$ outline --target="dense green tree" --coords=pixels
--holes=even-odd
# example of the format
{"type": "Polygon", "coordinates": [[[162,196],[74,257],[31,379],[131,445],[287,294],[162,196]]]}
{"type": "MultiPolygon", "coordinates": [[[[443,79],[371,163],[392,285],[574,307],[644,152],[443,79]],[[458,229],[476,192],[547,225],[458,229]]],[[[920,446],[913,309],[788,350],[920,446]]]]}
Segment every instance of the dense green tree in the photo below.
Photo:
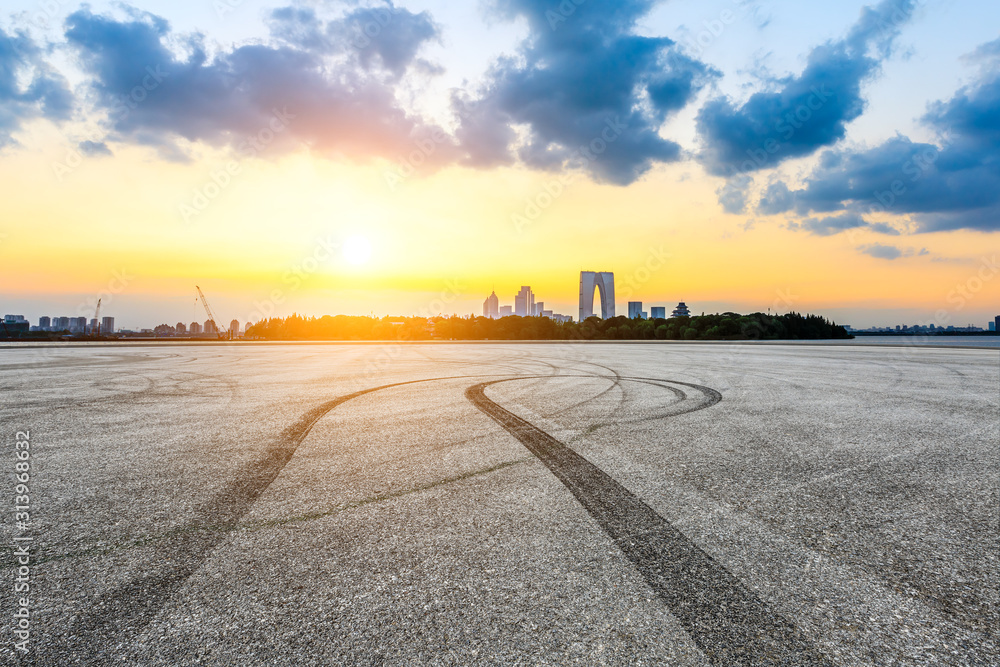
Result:
{"type": "Polygon", "coordinates": [[[850,338],[845,329],[819,316],[794,313],[771,315],[760,313],[745,315],[728,312],[721,314],[651,320],[630,320],[624,317],[616,317],[606,321],[594,316],[581,323],[559,323],[549,318],[533,317],[509,317],[495,320],[482,317],[390,318],[353,317],[340,315],[308,318],[295,314],[283,319],[273,318],[258,323],[248,328],[248,337],[275,340],[401,340],[405,341],[436,340],[734,340],[836,339],[850,338]]]}

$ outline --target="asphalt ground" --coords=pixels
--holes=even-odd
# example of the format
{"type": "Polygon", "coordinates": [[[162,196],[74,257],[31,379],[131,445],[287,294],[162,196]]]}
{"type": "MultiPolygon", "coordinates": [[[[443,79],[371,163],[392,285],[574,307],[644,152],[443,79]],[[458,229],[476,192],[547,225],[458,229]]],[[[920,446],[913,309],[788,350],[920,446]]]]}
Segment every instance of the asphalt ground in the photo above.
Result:
{"type": "Polygon", "coordinates": [[[448,345],[211,346],[0,349],[6,516],[2,523],[2,654],[13,664],[68,665],[558,664],[783,665],[1000,665],[998,544],[1000,533],[1000,353],[952,349],[715,345],[448,345]],[[30,432],[29,523],[15,523],[16,432],[30,432]],[[18,550],[27,543],[29,555],[28,653],[16,649],[18,550]]]}

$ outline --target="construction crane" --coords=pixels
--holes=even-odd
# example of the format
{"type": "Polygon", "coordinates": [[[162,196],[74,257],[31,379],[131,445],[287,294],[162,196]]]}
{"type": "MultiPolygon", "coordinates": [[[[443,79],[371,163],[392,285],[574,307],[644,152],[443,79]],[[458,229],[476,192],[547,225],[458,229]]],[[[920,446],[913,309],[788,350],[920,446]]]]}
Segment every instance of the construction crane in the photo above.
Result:
{"type": "Polygon", "coordinates": [[[210,322],[214,325],[217,334],[220,340],[227,338],[227,334],[220,327],[217,319],[213,313],[205,296],[200,287],[196,286],[196,290],[208,316],[210,322]]]}
{"type": "Polygon", "coordinates": [[[99,298],[96,308],[94,319],[95,324],[95,328],[91,332],[94,337],[99,337],[100,335],[101,323],[100,319],[101,303],[103,299],[99,298]]]}

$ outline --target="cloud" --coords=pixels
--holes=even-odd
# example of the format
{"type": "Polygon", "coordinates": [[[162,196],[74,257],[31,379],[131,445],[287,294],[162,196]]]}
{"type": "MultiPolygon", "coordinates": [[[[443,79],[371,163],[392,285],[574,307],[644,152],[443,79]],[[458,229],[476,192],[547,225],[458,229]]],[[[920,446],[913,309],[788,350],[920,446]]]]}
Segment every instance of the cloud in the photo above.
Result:
{"type": "MultiPolygon", "coordinates": [[[[417,141],[433,141],[435,159],[445,159],[450,142],[442,131],[405,111],[397,101],[392,81],[411,60],[419,38],[408,28],[399,28],[410,40],[394,49],[378,46],[369,57],[356,48],[331,53],[326,42],[314,46],[310,40],[322,40],[344,28],[348,19],[323,24],[310,10],[280,10],[271,16],[278,32],[278,45],[252,44],[221,51],[210,59],[198,35],[178,38],[163,18],[133,10],[125,21],[94,14],[87,7],[67,17],[65,35],[90,79],[97,106],[105,111],[113,139],[158,146],[163,154],[178,156],[177,138],[219,146],[229,146],[248,156],[262,149],[279,152],[305,146],[323,155],[363,160],[372,157],[394,157],[414,151],[417,141]],[[166,45],[180,42],[187,55],[178,55],[166,45]]],[[[387,33],[396,20],[412,28],[413,15],[400,9],[382,30],[387,33]]]]}
{"type": "Polygon", "coordinates": [[[868,223],[860,216],[851,214],[846,214],[841,216],[818,218],[808,218],[798,223],[796,227],[815,235],[822,236],[830,236],[847,230],[868,227],[868,223]]]}
{"type": "Polygon", "coordinates": [[[878,244],[877,243],[860,247],[859,251],[872,257],[880,259],[890,260],[894,260],[904,256],[904,252],[893,246],[878,244]]]}
{"type": "Polygon", "coordinates": [[[999,39],[983,44],[978,47],[971,53],[963,57],[964,60],[974,63],[987,64],[995,63],[1000,60],[1000,38],[999,39]]]}
{"type": "Polygon", "coordinates": [[[861,88],[863,83],[878,73],[881,60],[887,57],[900,28],[910,17],[916,0],[884,0],[879,5],[863,9],[860,18],[845,38],[816,47],[809,55],[806,67],[799,75],[778,81],[779,89],[755,93],[741,105],[726,97],[714,98],[699,111],[697,127],[703,146],[700,159],[711,174],[727,177],[773,167],[788,159],[809,155],[844,138],[847,124],[861,115],[866,107],[861,88]]]}
{"type": "Polygon", "coordinates": [[[739,214],[745,212],[746,208],[746,190],[730,181],[729,181],[716,191],[720,203],[726,212],[732,214],[739,214]]]}
{"type": "Polygon", "coordinates": [[[793,199],[790,191],[786,184],[779,181],[768,186],[758,203],[757,212],[763,215],[775,215],[787,212],[793,207],[793,199]]]}
{"type": "Polygon", "coordinates": [[[901,235],[901,232],[897,229],[886,223],[869,223],[869,228],[874,232],[886,235],[897,236],[901,235]]]}
{"type": "Polygon", "coordinates": [[[25,122],[37,118],[46,118],[57,122],[69,119],[72,113],[74,99],[64,78],[52,69],[44,59],[41,50],[26,33],[20,32],[9,34],[0,28],[0,149],[17,144],[12,135],[20,130],[25,122]]]}
{"type": "Polygon", "coordinates": [[[921,256],[925,256],[930,254],[926,247],[916,252],[913,248],[901,249],[894,246],[875,243],[876,244],[865,245],[858,248],[859,252],[878,259],[890,260],[890,261],[905,257],[921,256]]]}
{"type": "Polygon", "coordinates": [[[897,136],[873,148],[824,151],[817,166],[804,181],[804,188],[791,194],[799,213],[847,210],[860,214],[880,214],[913,215],[918,232],[928,232],[967,229],[989,232],[1000,231],[1000,100],[1000,44],[999,40],[976,49],[976,57],[983,65],[977,81],[959,90],[951,99],[931,104],[922,121],[938,135],[937,143],[914,142],[903,136],[897,136]]]}
{"type": "Polygon", "coordinates": [[[806,218],[800,222],[790,222],[787,228],[806,231],[816,236],[831,236],[845,231],[863,229],[880,234],[894,236],[900,236],[902,232],[886,223],[869,223],[860,215],[852,213],[845,213],[839,216],[815,217],[806,218]]]}
{"type": "Polygon", "coordinates": [[[498,59],[462,120],[458,134],[470,165],[487,166],[510,163],[516,159],[535,169],[582,169],[599,181],[625,185],[637,180],[656,163],[676,161],[682,155],[678,143],[661,137],[658,131],[667,118],[686,106],[717,73],[703,63],[683,55],[670,39],[635,35],[636,22],[655,4],[652,0],[626,0],[618,2],[557,3],[546,0],[495,0],[491,9],[503,19],[525,19],[531,33],[516,56],[498,59]]]}
{"type": "Polygon", "coordinates": [[[81,142],[79,145],[79,150],[84,154],[90,156],[112,156],[113,154],[105,142],[96,142],[87,140],[81,142]]]}
{"type": "Polygon", "coordinates": [[[369,70],[379,66],[400,78],[414,63],[431,70],[436,69],[428,63],[417,58],[419,52],[427,42],[440,39],[440,29],[427,12],[415,14],[403,8],[397,8],[389,1],[374,6],[356,8],[341,18],[324,24],[311,8],[284,7],[274,10],[270,17],[271,34],[293,47],[313,52],[332,53],[352,53],[364,68],[369,70]]]}

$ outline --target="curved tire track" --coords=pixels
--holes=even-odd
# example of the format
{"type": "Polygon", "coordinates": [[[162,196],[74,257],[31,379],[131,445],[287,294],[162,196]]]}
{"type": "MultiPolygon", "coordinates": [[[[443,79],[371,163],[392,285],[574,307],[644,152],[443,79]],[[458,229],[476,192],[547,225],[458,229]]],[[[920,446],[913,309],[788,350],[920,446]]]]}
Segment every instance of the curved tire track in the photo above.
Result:
{"type": "Polygon", "coordinates": [[[166,566],[149,575],[135,579],[102,595],[88,606],[86,616],[76,618],[66,638],[73,644],[66,655],[57,655],[51,664],[83,663],[100,665],[129,638],[141,632],[175,593],[229,535],[229,530],[237,525],[253,504],[278,476],[319,419],[341,404],[364,395],[391,388],[419,383],[468,378],[472,376],[456,376],[402,382],[366,389],[342,396],[313,408],[283,432],[275,445],[269,448],[262,457],[243,466],[228,486],[195,510],[195,517],[183,528],[157,544],[157,550],[166,566]]]}
{"type": "MultiPolygon", "coordinates": [[[[103,664],[132,638],[139,634],[222,542],[284,468],[316,423],[333,409],[350,400],[386,389],[420,383],[475,378],[467,375],[424,379],[383,385],[344,395],[311,409],[283,432],[275,445],[241,469],[227,487],[197,507],[193,520],[157,545],[159,566],[149,563],[155,571],[102,594],[88,606],[84,616],[76,617],[65,639],[71,644],[53,648],[56,655],[38,655],[44,664],[103,664]]],[[[481,403],[473,403],[507,428],[506,420],[513,425],[515,437],[542,442],[538,450],[527,447],[552,469],[582,503],[597,518],[624,551],[638,566],[655,590],[666,597],[654,580],[679,577],[667,569],[649,568],[670,548],[683,550],[685,543],[697,554],[680,553],[681,561],[698,563],[697,553],[712,566],[701,569],[717,578],[719,570],[728,578],[727,585],[752,597],[742,585],[638,499],[595,466],[539,430],[489,400],[482,391],[494,381],[469,387],[465,396],[481,395],[481,403]],[[622,503],[622,492],[632,499],[622,503]]],[[[803,649],[794,660],[760,661],[755,653],[753,662],[740,661],[740,645],[714,650],[694,628],[687,629],[710,658],[725,664],[825,664],[818,659],[810,660],[814,653],[802,640],[803,649]]],[[[710,407],[722,399],[716,391],[696,385],[686,385],[701,390],[705,399],[684,405],[674,404],[668,412],[651,418],[656,419],[710,407]]],[[[653,378],[621,378],[616,372],[614,381],[631,380],[676,390],[653,378]]],[[[500,382],[574,376],[517,376],[500,382]]],[[[697,592],[693,609],[699,610],[712,604],[701,600],[702,592],[697,592]]],[[[793,626],[784,622],[785,635],[798,633],[793,626]]],[[[779,635],[779,648],[789,644],[779,635]]],[[[789,655],[787,649],[774,655],[789,655]]]]}
{"type": "MultiPolygon", "coordinates": [[[[667,605],[712,664],[719,665],[828,665],[827,660],[794,625],[779,615],[716,561],[635,495],[599,468],[551,436],[489,399],[484,392],[488,386],[513,380],[501,380],[474,385],[466,390],[466,396],[476,407],[515,437],[561,481],[634,565],[649,585],[667,605]]],[[[687,383],[673,383],[697,389],[706,397],[701,403],[676,414],[707,408],[721,401],[721,394],[709,388],[687,383]]]]}

